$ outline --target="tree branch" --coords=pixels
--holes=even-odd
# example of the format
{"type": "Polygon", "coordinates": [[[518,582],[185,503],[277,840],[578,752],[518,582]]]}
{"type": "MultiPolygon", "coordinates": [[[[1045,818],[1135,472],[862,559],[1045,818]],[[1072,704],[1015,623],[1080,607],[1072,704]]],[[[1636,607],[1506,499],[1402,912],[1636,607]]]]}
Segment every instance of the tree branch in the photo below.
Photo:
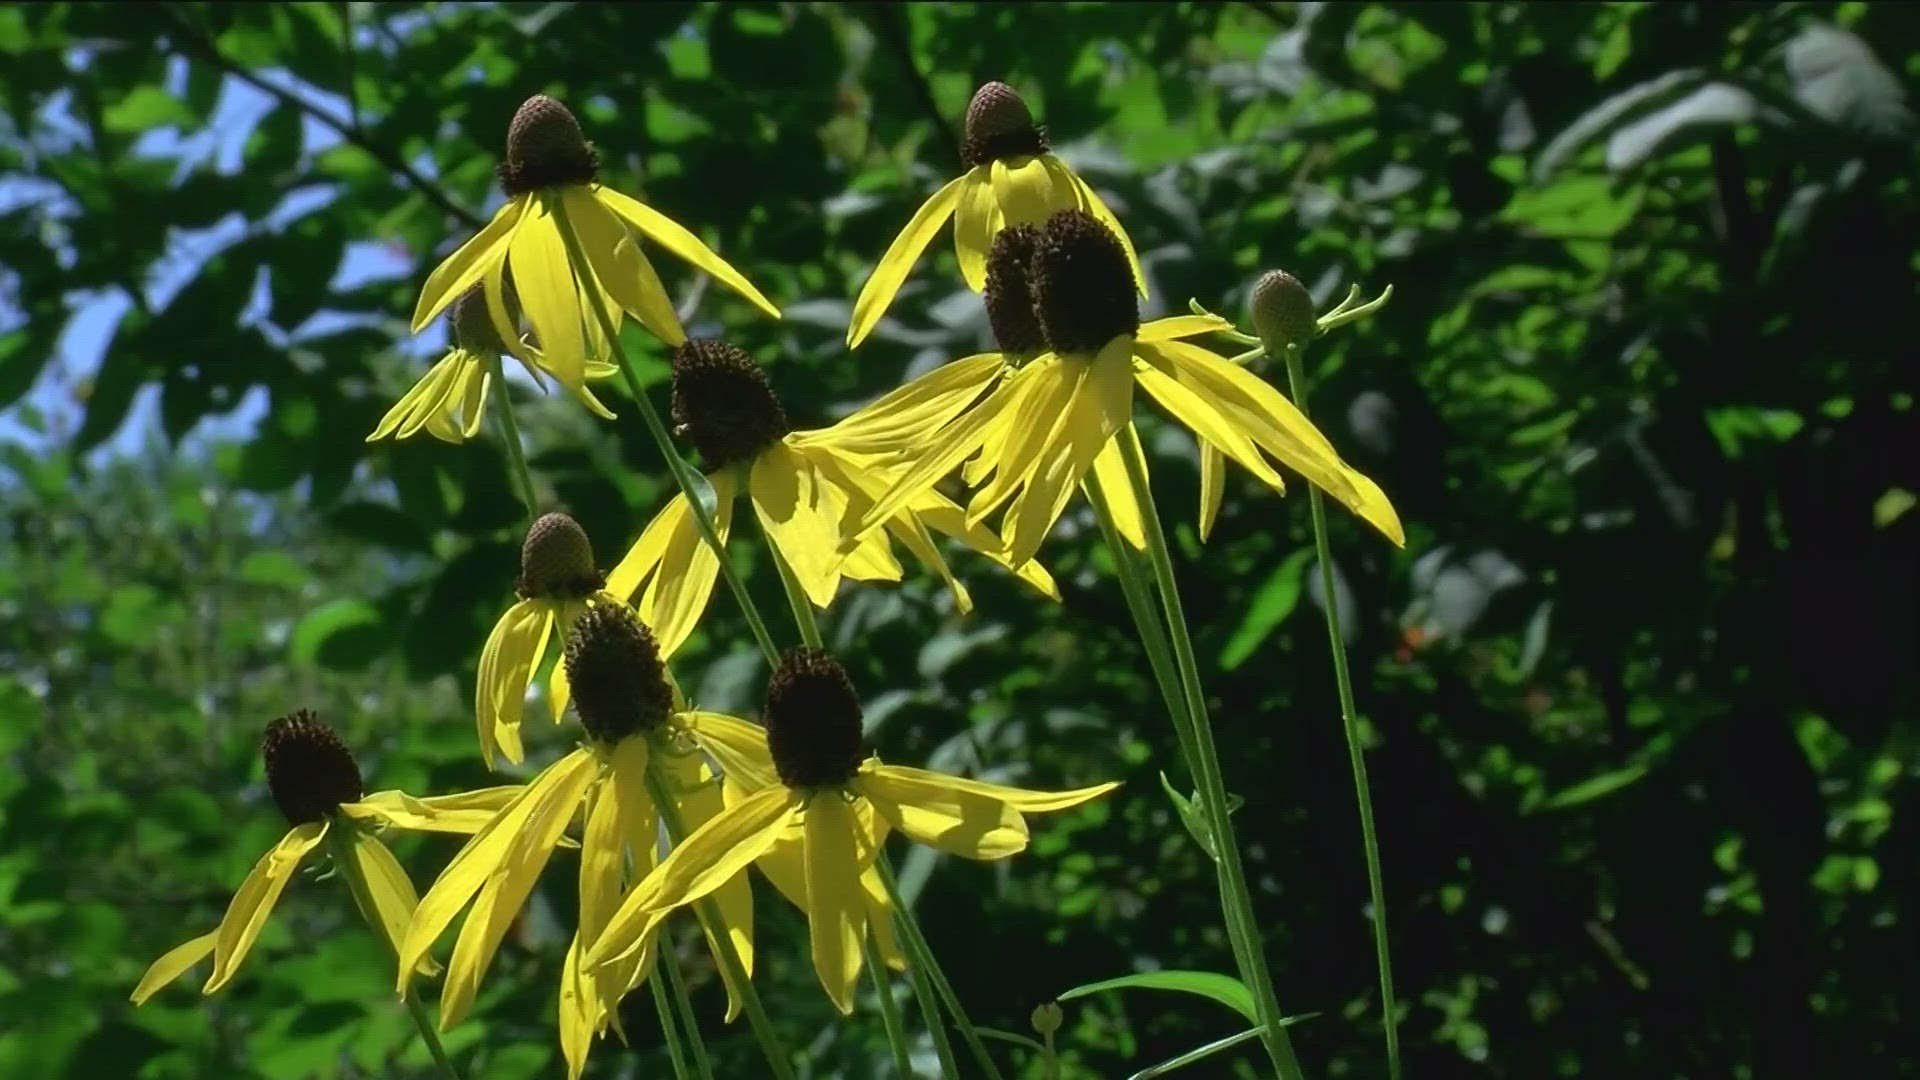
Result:
{"type": "Polygon", "coordinates": [[[292,93],[260,78],[221,53],[216,40],[169,4],[162,8],[166,17],[181,33],[180,47],[182,51],[199,57],[228,75],[272,97],[276,102],[311,118],[334,132],[347,142],[364,150],[394,173],[405,179],[410,186],[445,213],[472,229],[480,229],[485,223],[483,218],[456,203],[440,186],[417,170],[394,150],[372,139],[364,130],[342,123],[322,110],[292,93]]]}

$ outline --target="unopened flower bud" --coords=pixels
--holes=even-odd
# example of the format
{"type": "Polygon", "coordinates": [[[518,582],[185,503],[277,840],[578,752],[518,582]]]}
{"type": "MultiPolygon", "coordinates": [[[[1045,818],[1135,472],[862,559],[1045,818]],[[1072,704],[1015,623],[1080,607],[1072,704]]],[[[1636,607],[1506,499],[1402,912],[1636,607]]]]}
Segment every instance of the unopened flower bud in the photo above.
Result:
{"type": "Polygon", "coordinates": [[[1284,271],[1274,270],[1262,275],[1253,288],[1250,304],[1250,316],[1256,332],[1271,352],[1304,344],[1313,338],[1317,331],[1317,317],[1314,302],[1309,292],[1298,279],[1284,271]]]}

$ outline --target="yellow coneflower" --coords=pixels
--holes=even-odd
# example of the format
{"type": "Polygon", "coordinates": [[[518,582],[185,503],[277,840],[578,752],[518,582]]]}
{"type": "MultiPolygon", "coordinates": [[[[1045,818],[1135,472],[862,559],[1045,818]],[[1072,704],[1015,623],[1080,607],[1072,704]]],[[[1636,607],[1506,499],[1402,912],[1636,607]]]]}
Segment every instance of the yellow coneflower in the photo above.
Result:
{"type": "MultiPolygon", "coordinates": [[[[520,599],[502,614],[486,640],[478,667],[475,695],[477,733],[484,758],[491,769],[496,751],[517,765],[524,755],[520,729],[527,689],[557,627],[564,644],[577,617],[596,604],[619,604],[618,599],[603,590],[607,580],[595,566],[591,544],[581,527],[565,513],[549,513],[534,521],[523,542],[520,575],[515,588],[520,599]]],[[[555,664],[549,687],[556,723],[565,706],[564,668],[555,664]]]]}
{"type": "MultiPolygon", "coordinates": [[[[486,970],[572,819],[581,814],[580,918],[562,975],[559,1030],[572,1075],[578,1077],[593,1037],[611,1022],[595,979],[618,982],[622,993],[645,980],[651,957],[635,952],[622,963],[589,973],[578,963],[616,907],[629,859],[640,874],[654,864],[658,810],[647,781],[649,768],[663,771],[680,813],[692,825],[720,812],[718,790],[697,751],[706,751],[726,768],[751,773],[768,769],[764,737],[748,722],[712,713],[687,711],[676,698],[653,637],[624,604],[604,603],[589,607],[578,619],[563,654],[574,706],[587,736],[585,743],[548,766],[454,857],[416,908],[401,942],[399,989],[405,995],[414,969],[461,910],[472,906],[455,942],[441,998],[440,1027],[448,1030],[469,1011],[486,970]]],[[[705,928],[728,936],[750,975],[752,955],[751,893],[743,883],[716,898],[723,926],[705,928]]],[[[730,1017],[739,1006],[740,990],[729,981],[730,1017]]]]}
{"type": "Polygon", "coordinates": [[[1397,513],[1375,483],[1343,462],[1327,438],[1278,391],[1246,370],[1185,339],[1231,328],[1216,316],[1185,315],[1140,325],[1128,258],[1116,234],[1089,214],[1069,209],[1048,218],[1029,265],[1035,313],[1049,350],[999,381],[983,399],[947,426],[856,526],[854,536],[862,535],[976,453],[980,455],[967,477],[980,486],[967,505],[969,523],[1007,505],[1002,531],[1015,566],[1032,557],[1089,470],[1110,499],[1119,529],[1135,546],[1144,546],[1144,529],[1129,495],[1124,454],[1141,454],[1131,418],[1136,383],[1207,445],[1240,464],[1279,491],[1285,484],[1263,453],[1301,473],[1398,544],[1405,543],[1397,513]]]}
{"type": "Polygon", "coordinates": [[[874,909],[866,881],[889,828],[946,853],[977,860],[1004,859],[1025,849],[1030,835],[1023,814],[1067,809],[1113,790],[1115,782],[1064,792],[1036,792],[878,762],[864,751],[859,699],[842,665],[821,649],[790,650],[770,680],[764,717],[768,745],[779,782],[740,799],[689,836],[624,899],[583,962],[588,972],[625,962],[651,945],[660,920],[670,911],[736,881],[749,864],[759,863],[785,894],[807,910],[813,965],[830,999],[842,1013],[851,1013],[854,987],[862,967],[862,946],[874,909]]]}
{"type": "Polygon", "coordinates": [[[545,357],[543,366],[571,390],[582,391],[589,361],[604,352],[605,342],[589,296],[583,292],[581,268],[572,267],[559,222],[562,214],[576,233],[606,311],[624,310],[670,346],[686,338],[660,279],[637,242],[643,235],[719,280],[777,319],[779,311],[747,280],[686,229],[649,206],[598,182],[598,158],[567,106],[546,95],[534,95],[519,108],[510,124],[505,161],[498,172],[508,199],[487,226],[433,270],[422,290],[411,325],[416,334],[456,299],[478,284],[500,340],[512,350],[521,348],[506,299],[509,283],[517,295],[545,357]]]}
{"type": "MultiPolygon", "coordinates": [[[[136,1007],[211,954],[215,962],[202,992],[210,995],[225,986],[238,972],[284,890],[304,860],[334,830],[348,830],[347,849],[365,881],[382,932],[395,948],[418,899],[411,880],[376,834],[385,828],[470,834],[479,831],[521,791],[517,786],[498,787],[448,796],[419,798],[394,790],[365,795],[357,763],[337,732],[304,709],[268,724],[261,747],[270,792],[292,827],[255,865],[234,894],[218,927],[165,953],[149,967],[130,996],[136,1007]]],[[[435,974],[438,966],[427,957],[418,968],[420,974],[435,974]]]]}
{"type": "MultiPolygon", "coordinates": [[[[777,554],[792,571],[813,604],[824,609],[831,603],[841,579],[900,581],[904,572],[890,545],[895,539],[946,581],[963,612],[971,602],[963,585],[952,574],[928,530],[944,533],[1005,565],[1004,544],[986,528],[966,521],[958,505],[927,489],[896,506],[873,532],[841,554],[844,532],[890,484],[898,468],[858,448],[874,436],[861,428],[864,416],[849,417],[855,434],[843,445],[839,426],[794,432],[761,367],[742,350],[720,341],[691,340],[671,355],[675,430],[698,449],[715,497],[714,526],[723,545],[732,533],[735,496],[745,494],[777,554]]],[[[686,640],[706,605],[719,572],[719,561],[703,540],[684,494],[672,497],[608,577],[607,591],[630,598],[669,656],[686,640]]],[[[1055,600],[1058,590],[1043,568],[1029,564],[1019,576],[1055,600]]]]}
{"type": "Polygon", "coordinates": [[[1051,152],[1047,137],[1018,93],[1002,82],[988,82],[976,91],[967,109],[962,157],[968,171],[944,186],[923,204],[884,254],[857,297],[847,336],[848,348],[858,347],[879,321],[925,247],[950,216],[953,220],[956,252],[966,285],[978,293],[986,287],[988,254],[994,237],[1004,226],[1039,223],[1058,210],[1079,208],[1107,224],[1120,239],[1144,295],[1144,279],[1123,228],[1092,188],[1051,152]]]}
{"type": "MultiPolygon", "coordinates": [[[[455,301],[450,312],[450,348],[386,414],[365,441],[372,442],[391,436],[404,441],[423,430],[441,440],[457,444],[472,438],[479,430],[493,381],[502,377],[502,355],[515,355],[536,384],[544,389],[544,376],[554,376],[541,349],[522,341],[517,349],[510,349],[502,340],[487,310],[482,288],[476,285],[455,301]]],[[[591,412],[605,419],[615,418],[585,384],[570,389],[591,412]]],[[[611,377],[617,369],[607,362],[589,360],[585,375],[589,382],[611,377]]],[[[505,302],[510,310],[518,310],[510,289],[505,302]]]]}

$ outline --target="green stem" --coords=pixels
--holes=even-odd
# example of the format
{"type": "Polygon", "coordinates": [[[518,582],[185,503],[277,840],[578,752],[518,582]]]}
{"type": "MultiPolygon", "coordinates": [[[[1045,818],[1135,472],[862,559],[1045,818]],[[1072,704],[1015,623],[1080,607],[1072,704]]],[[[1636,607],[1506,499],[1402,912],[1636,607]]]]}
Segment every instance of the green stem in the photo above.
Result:
{"type": "MultiPolygon", "coordinates": [[[[351,850],[351,838],[345,830],[358,827],[344,819],[337,819],[327,826],[326,839],[333,864],[346,883],[356,907],[369,926],[392,949],[394,944],[384,929],[368,885],[351,850]]],[[[451,1080],[461,1080],[461,1075],[440,1041],[434,1024],[418,994],[410,993],[403,996],[407,1010],[431,1056],[443,1075],[451,1080]]],[[[394,955],[397,963],[399,954],[395,948],[394,955]]]]}
{"type": "Polygon", "coordinates": [[[503,365],[497,356],[491,360],[491,380],[496,400],[496,411],[500,419],[502,439],[525,506],[530,528],[538,516],[536,492],[529,466],[526,460],[503,365]]]}
{"type": "Polygon", "coordinates": [[[677,955],[664,944],[657,951],[657,963],[664,972],[672,1000],[679,1017],[679,1023],[698,1077],[702,1080],[714,1080],[714,1073],[696,1019],[677,955]]]}
{"type": "MultiPolygon", "coordinates": [[[[707,931],[718,954],[717,958],[732,985],[738,988],[750,1025],[777,1080],[794,1080],[791,1057],[776,1033],[712,898],[704,897],[694,904],[697,915],[707,931]]],[[[650,757],[646,775],[647,788],[667,828],[669,838],[677,847],[689,832],[665,780],[650,757]]]]}
{"type": "MultiPolygon", "coordinates": [[[[673,1070],[676,1080],[693,1080],[677,1029],[673,1006],[669,999],[667,990],[656,976],[648,980],[651,993],[670,1057],[673,1070]]],[[[656,966],[665,967],[656,954],[656,966]]],[[[665,952],[664,947],[657,952],[665,952]]]]}
{"type": "Polygon", "coordinates": [[[1252,991],[1264,1047],[1275,1070],[1285,1080],[1300,1080],[1304,1075],[1297,1060],[1278,1005],[1227,806],[1228,801],[1193,650],[1173,572],[1169,548],[1151,492],[1144,457],[1137,440],[1122,432],[1122,457],[1143,520],[1154,579],[1161,596],[1190,719],[1194,753],[1193,766],[1203,808],[1214,842],[1223,904],[1228,907],[1229,932],[1243,938],[1238,953],[1242,979],[1252,991]]]}
{"type": "Polygon", "coordinates": [[[778,666],[779,652],[741,578],[729,560],[710,510],[697,495],[700,486],[696,473],[679,454],[661,417],[645,394],[632,361],[620,341],[618,324],[601,300],[601,291],[562,202],[556,199],[544,202],[558,225],[571,264],[582,285],[629,392],[687,502],[703,541],[715,555],[722,575],[732,591],[768,664],[778,666]]]}
{"type": "Polygon", "coordinates": [[[888,970],[868,938],[863,937],[862,946],[865,963],[875,991],[897,1073],[902,1080],[911,1080],[915,1075],[912,1068],[910,1051],[907,1045],[903,1021],[897,1003],[894,999],[888,970]]]}
{"type": "MultiPolygon", "coordinates": [[[[1089,496],[1109,549],[1114,558],[1117,575],[1157,683],[1166,704],[1183,757],[1196,779],[1199,773],[1191,717],[1164,622],[1155,608],[1148,586],[1141,576],[1136,554],[1126,542],[1114,520],[1108,499],[1096,476],[1089,474],[1087,482],[1089,496]]],[[[1245,969],[1249,962],[1245,955],[1250,934],[1237,905],[1226,901],[1223,895],[1222,905],[1230,946],[1238,969],[1245,969]]],[[[1210,853],[1219,875],[1218,857],[1210,853]]]]}
{"type": "MultiPolygon", "coordinates": [[[[881,851],[874,861],[895,910],[896,918],[909,953],[909,972],[923,972],[944,1005],[988,1080],[1002,1080],[1001,1074],[955,992],[940,967],[911,909],[901,892],[887,856],[881,851]]],[[[936,1024],[934,1028],[936,1046],[943,1042],[943,1036],[936,1024]]]]}
{"type": "Polygon", "coordinates": [[[823,639],[810,602],[788,563],[769,537],[767,546],[777,570],[800,637],[804,646],[818,649],[823,647],[823,639]]]}
{"type": "Polygon", "coordinates": [[[961,1075],[941,1011],[938,996],[928,977],[919,952],[913,948],[906,932],[904,919],[899,916],[903,906],[895,889],[889,883],[888,892],[894,897],[895,921],[900,937],[907,941],[909,954],[907,973],[912,990],[920,1008],[945,1080],[957,1080],[961,1075]]]}
{"type": "MultiPolygon", "coordinates": [[[[1371,916],[1384,1018],[1389,1077],[1396,1080],[1400,1075],[1396,1001],[1391,968],[1383,879],[1363,746],[1340,619],[1323,500],[1318,487],[1307,486],[1328,632],[1339,702],[1357,801],[1370,891],[1371,916]]],[[[1290,392],[1303,416],[1307,415],[1307,389],[1298,346],[1284,349],[1290,392]]]]}

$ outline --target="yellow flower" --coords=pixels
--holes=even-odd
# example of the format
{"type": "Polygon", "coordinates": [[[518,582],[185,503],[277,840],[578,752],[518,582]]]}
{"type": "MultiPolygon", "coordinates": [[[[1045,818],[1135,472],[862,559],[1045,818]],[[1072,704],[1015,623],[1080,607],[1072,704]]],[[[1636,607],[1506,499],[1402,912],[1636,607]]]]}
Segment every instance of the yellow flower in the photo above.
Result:
{"type": "Polygon", "coordinates": [[[1024,100],[1007,84],[992,81],[978,88],[967,109],[963,157],[969,171],[946,184],[923,204],[885,253],[857,297],[847,336],[848,347],[856,347],[868,336],[894,298],[922,251],[949,217],[953,217],[956,254],[967,286],[978,293],[986,286],[987,258],[994,236],[1006,225],[1037,224],[1059,209],[1079,209],[1106,223],[1119,238],[1144,296],[1144,279],[1124,229],[1091,187],[1051,153],[1044,129],[1036,125],[1024,100]]]}
{"type": "MultiPolygon", "coordinates": [[[[496,751],[517,765],[524,757],[520,729],[527,687],[546,653],[549,640],[557,626],[564,644],[573,624],[584,611],[597,604],[619,604],[618,599],[604,591],[605,578],[595,567],[590,541],[577,523],[564,513],[548,513],[532,524],[523,543],[520,576],[515,588],[520,599],[499,617],[483,648],[476,681],[475,711],[478,736],[485,761],[491,769],[496,751]]],[[[563,666],[556,664],[550,677],[549,694],[556,723],[563,716],[567,695],[563,666]]]]}
{"type": "Polygon", "coordinates": [[[1288,465],[1373,525],[1396,544],[1405,543],[1397,513],[1375,483],[1343,462],[1327,438],[1279,391],[1242,368],[1185,339],[1231,327],[1215,316],[1176,316],[1140,325],[1127,256],[1117,237],[1093,216],[1069,209],[1047,220],[1029,265],[1035,313],[1049,350],[1001,379],[986,397],[947,426],[860,521],[853,534],[862,535],[976,453],[965,479],[978,486],[966,509],[969,524],[1007,506],[1001,530],[1015,566],[1032,557],[1090,471],[1112,509],[1119,531],[1136,547],[1146,546],[1140,509],[1132,497],[1124,453],[1144,465],[1132,423],[1133,393],[1136,383],[1199,439],[1279,491],[1285,484],[1266,456],[1288,465]]]}
{"type": "Polygon", "coordinates": [[[501,179],[509,198],[486,227],[431,272],[417,304],[411,325],[416,334],[453,301],[478,284],[499,339],[519,356],[521,348],[505,293],[510,283],[544,353],[543,367],[570,390],[583,391],[590,358],[606,355],[607,344],[585,288],[589,270],[607,312],[625,311],[668,345],[678,345],[685,336],[659,277],[637,243],[643,235],[728,285],[776,319],[779,311],[740,274],[683,227],[647,205],[597,182],[597,158],[569,109],[549,96],[535,95],[518,109],[510,127],[501,179]],[[572,266],[560,223],[563,216],[577,235],[587,267],[572,266]]]}
{"type": "MultiPolygon", "coordinates": [[[[391,436],[404,440],[423,430],[444,441],[457,444],[477,435],[493,381],[503,377],[501,355],[513,353],[536,383],[544,390],[543,372],[553,376],[542,351],[522,341],[518,350],[511,350],[501,340],[488,313],[480,285],[472,288],[455,301],[450,312],[450,349],[384,416],[366,442],[372,442],[391,436]]],[[[584,384],[572,390],[589,410],[607,420],[615,417],[584,384]]],[[[609,363],[589,360],[585,377],[592,382],[612,376],[617,369],[609,363]]],[[[506,301],[510,309],[517,308],[509,288],[506,301]]]]}
{"type": "Polygon", "coordinates": [[[823,650],[801,649],[790,651],[770,681],[765,716],[768,745],[779,781],[736,801],[690,836],[624,899],[583,962],[588,972],[619,964],[651,945],[660,921],[669,911],[737,882],[748,865],[757,862],[782,891],[807,911],[813,965],[828,995],[842,1013],[851,1013],[854,987],[862,966],[862,942],[876,911],[868,891],[869,871],[889,828],[950,854],[981,860],[1003,859],[1026,849],[1029,835],[1024,814],[1068,809],[1114,789],[1114,782],[1066,792],[1035,792],[882,763],[863,752],[858,698],[842,666],[823,650]]]}
{"type": "MultiPolygon", "coordinates": [[[[454,945],[441,998],[440,1027],[450,1029],[469,1011],[490,962],[576,813],[585,823],[580,849],[580,920],[562,972],[559,1031],[573,1076],[578,1076],[593,1037],[612,1021],[594,980],[608,979],[624,992],[645,980],[652,958],[637,951],[624,962],[589,974],[578,963],[614,910],[631,859],[635,874],[644,874],[655,862],[658,811],[648,784],[649,769],[660,772],[682,815],[692,825],[721,812],[719,785],[697,751],[705,751],[725,768],[764,772],[769,766],[764,737],[754,725],[726,716],[683,709],[667,679],[653,638],[624,604],[592,605],[579,619],[563,655],[575,707],[588,737],[586,743],[548,766],[455,856],[416,908],[400,945],[399,991],[405,995],[414,969],[461,910],[472,906],[454,945]]],[[[716,897],[723,924],[706,930],[728,935],[749,974],[752,962],[751,895],[744,882],[716,897]]],[[[730,1013],[738,1008],[739,989],[729,985],[730,1013]]]]}
{"type": "MultiPolygon", "coordinates": [[[[334,731],[303,710],[268,724],[262,747],[270,791],[293,828],[259,860],[236,891],[218,928],[168,951],[149,967],[130,997],[136,1007],[210,954],[215,962],[203,992],[210,995],[224,987],[239,970],[282,893],[306,857],[336,829],[347,830],[345,845],[367,886],[381,930],[395,948],[417,901],[414,887],[397,860],[374,833],[384,827],[456,833],[475,833],[520,790],[516,787],[498,787],[444,797],[417,798],[392,790],[363,796],[361,775],[351,753],[334,731]]],[[[428,959],[418,970],[432,976],[438,967],[428,959]]]]}
{"type": "MultiPolygon", "coordinates": [[[[898,504],[871,534],[841,553],[844,532],[889,486],[899,466],[858,448],[876,438],[863,411],[843,421],[854,434],[843,443],[841,426],[793,432],[759,365],[739,349],[718,341],[689,341],[673,352],[673,414],[677,431],[699,450],[715,500],[712,510],[717,534],[724,544],[732,534],[734,498],[744,492],[778,557],[784,560],[813,604],[824,609],[832,602],[841,579],[899,581],[904,572],[891,547],[894,539],[945,580],[963,612],[971,608],[970,596],[948,567],[928,530],[952,537],[1005,565],[1004,545],[990,530],[967,520],[958,506],[929,488],[898,504]]],[[[710,596],[719,570],[718,560],[701,537],[686,496],[677,494],[647,527],[607,580],[608,592],[633,599],[642,619],[658,634],[663,654],[671,656],[690,635],[710,596]]],[[[1019,575],[1049,597],[1059,598],[1052,579],[1038,564],[1028,564],[1019,575]]]]}

